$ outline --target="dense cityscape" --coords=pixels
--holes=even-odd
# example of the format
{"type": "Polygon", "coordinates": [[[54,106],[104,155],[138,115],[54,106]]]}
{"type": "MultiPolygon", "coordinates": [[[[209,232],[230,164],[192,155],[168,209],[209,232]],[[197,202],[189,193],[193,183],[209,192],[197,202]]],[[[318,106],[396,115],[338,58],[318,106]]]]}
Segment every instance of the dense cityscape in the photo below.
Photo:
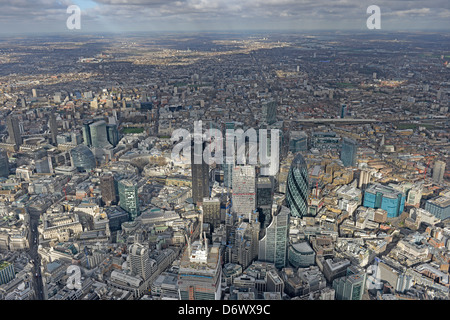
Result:
{"type": "MultiPolygon", "coordinates": [[[[450,224],[450,179],[449,164],[450,47],[449,34],[425,32],[352,32],[281,32],[162,33],[3,37],[0,42],[0,300],[332,300],[449,300],[450,224]],[[237,152],[243,163],[227,156],[226,161],[194,162],[194,153],[174,158],[172,153],[179,140],[173,133],[180,129],[193,134],[200,120],[204,132],[214,129],[222,135],[268,131],[268,136],[257,135],[257,150],[249,138],[237,152]],[[269,144],[267,152],[274,166],[248,161],[264,144],[269,144]]],[[[201,146],[206,151],[210,145],[206,139],[201,146]]]]}

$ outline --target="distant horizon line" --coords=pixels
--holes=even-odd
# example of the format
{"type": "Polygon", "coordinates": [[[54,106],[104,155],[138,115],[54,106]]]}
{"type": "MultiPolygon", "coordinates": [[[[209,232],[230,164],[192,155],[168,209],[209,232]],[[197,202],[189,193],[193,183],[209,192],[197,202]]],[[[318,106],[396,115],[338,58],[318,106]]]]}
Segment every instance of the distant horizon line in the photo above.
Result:
{"type": "Polygon", "coordinates": [[[275,34],[284,33],[297,33],[301,34],[322,33],[341,33],[346,34],[350,33],[371,35],[403,33],[404,34],[431,33],[450,34],[450,30],[436,29],[408,29],[404,30],[400,29],[390,29],[370,30],[363,28],[357,29],[306,29],[302,30],[296,29],[229,29],[207,30],[153,30],[107,31],[85,31],[79,30],[75,31],[71,30],[67,30],[62,32],[48,31],[32,32],[34,31],[20,32],[0,32],[0,37],[29,36],[35,36],[39,35],[46,36],[56,36],[99,35],[110,35],[133,34],[207,34],[217,34],[221,33],[238,34],[246,33],[251,34],[271,33],[275,34]]]}

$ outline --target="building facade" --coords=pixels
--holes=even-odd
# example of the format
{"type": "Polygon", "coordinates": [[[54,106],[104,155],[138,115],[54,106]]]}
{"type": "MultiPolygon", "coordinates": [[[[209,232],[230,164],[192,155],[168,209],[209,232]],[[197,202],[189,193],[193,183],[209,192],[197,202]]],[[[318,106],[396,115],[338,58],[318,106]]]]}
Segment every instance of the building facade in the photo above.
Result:
{"type": "Polygon", "coordinates": [[[293,161],[289,170],[287,181],[286,196],[286,201],[288,206],[290,210],[291,215],[295,217],[302,217],[308,214],[308,209],[309,187],[309,182],[307,166],[305,160],[301,154],[297,154],[293,161]]]}

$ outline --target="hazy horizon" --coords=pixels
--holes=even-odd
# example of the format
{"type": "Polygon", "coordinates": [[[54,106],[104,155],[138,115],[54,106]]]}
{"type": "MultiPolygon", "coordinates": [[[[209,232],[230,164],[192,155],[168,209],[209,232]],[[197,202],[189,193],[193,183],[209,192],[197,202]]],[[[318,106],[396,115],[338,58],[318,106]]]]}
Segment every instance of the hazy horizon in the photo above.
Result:
{"type": "Polygon", "coordinates": [[[364,31],[377,32],[381,31],[396,32],[412,31],[417,32],[449,32],[450,2],[446,0],[417,1],[411,0],[396,1],[350,0],[325,1],[303,0],[248,0],[244,1],[230,0],[62,0],[5,0],[0,3],[0,34],[71,33],[116,33],[139,32],[217,32],[292,31],[299,32],[322,31],[364,31]],[[381,30],[367,30],[366,22],[370,15],[366,11],[370,5],[380,6],[381,16],[381,30]],[[81,29],[68,30],[66,23],[71,14],[66,11],[70,5],[77,5],[81,10],[81,29]]]}

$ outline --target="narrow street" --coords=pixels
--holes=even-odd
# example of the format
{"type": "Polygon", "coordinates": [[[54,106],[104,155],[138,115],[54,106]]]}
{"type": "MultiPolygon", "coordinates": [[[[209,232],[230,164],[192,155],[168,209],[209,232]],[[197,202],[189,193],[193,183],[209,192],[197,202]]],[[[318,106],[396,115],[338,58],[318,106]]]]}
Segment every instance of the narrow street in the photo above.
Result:
{"type": "Polygon", "coordinates": [[[39,236],[38,231],[38,226],[40,217],[40,213],[28,207],[28,211],[30,216],[30,236],[29,241],[30,245],[29,254],[33,261],[33,286],[35,290],[37,300],[45,300],[43,283],[41,273],[41,262],[40,257],[37,251],[38,249],[38,240],[39,236]]]}

